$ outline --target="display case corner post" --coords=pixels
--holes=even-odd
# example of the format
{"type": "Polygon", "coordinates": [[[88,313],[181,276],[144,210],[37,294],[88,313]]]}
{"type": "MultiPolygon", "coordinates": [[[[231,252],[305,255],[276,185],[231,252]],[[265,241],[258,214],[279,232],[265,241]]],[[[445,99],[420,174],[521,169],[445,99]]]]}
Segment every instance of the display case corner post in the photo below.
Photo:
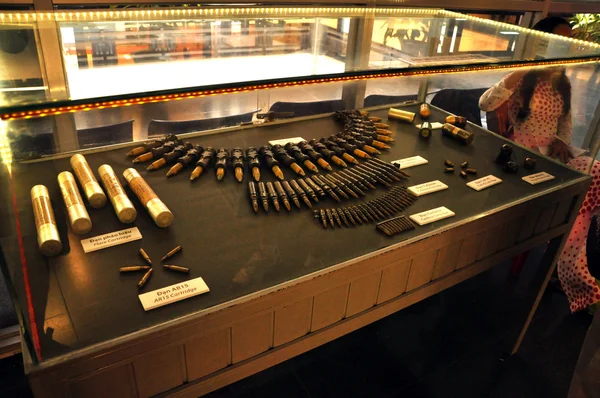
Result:
{"type": "Polygon", "coordinates": [[[533,278],[531,294],[525,298],[524,312],[528,310],[526,315],[523,314],[524,321],[518,334],[514,340],[514,345],[511,340],[507,343],[513,344],[510,350],[510,356],[517,353],[531,323],[547,287],[556,267],[564,246],[584,200],[588,189],[591,183],[590,177],[579,183],[579,192],[573,200],[567,222],[565,225],[563,233],[549,240],[546,249],[535,274],[533,278]]]}

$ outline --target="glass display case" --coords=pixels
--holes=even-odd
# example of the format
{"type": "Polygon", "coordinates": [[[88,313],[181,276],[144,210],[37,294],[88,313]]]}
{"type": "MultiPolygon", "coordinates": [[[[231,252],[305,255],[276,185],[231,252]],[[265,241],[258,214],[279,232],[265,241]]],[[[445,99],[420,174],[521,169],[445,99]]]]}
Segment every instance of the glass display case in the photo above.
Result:
{"type": "Polygon", "coordinates": [[[1,264],[20,317],[28,373],[35,395],[89,395],[111,379],[112,394],[148,396],[169,391],[200,395],[344,334],[468,278],[532,246],[550,241],[545,267],[552,270],[590,183],[588,175],[502,136],[497,111],[480,111],[479,98],[510,72],[564,70],[571,84],[572,154],[595,159],[598,148],[598,75],[599,45],[436,9],[370,8],[214,8],[204,8],[0,13],[0,32],[11,40],[1,41],[0,57],[7,60],[0,83],[1,264]],[[513,149],[505,161],[498,161],[503,144],[513,149]],[[146,377],[160,370],[160,363],[170,365],[160,378],[146,377]],[[390,226],[379,224],[393,217],[402,217],[390,226]],[[182,249],[161,262],[161,258],[178,246],[182,249]]]}

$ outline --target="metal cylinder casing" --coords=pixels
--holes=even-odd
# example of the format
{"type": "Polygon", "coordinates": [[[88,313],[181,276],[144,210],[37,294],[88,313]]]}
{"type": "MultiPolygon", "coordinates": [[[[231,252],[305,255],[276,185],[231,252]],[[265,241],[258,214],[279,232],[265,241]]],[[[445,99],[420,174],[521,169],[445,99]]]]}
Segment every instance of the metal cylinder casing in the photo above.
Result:
{"type": "Polygon", "coordinates": [[[127,224],[134,222],[137,216],[137,211],[125,192],[117,176],[111,166],[105,163],[98,168],[98,172],[103,185],[108,195],[109,199],[120,222],[127,224]]]}
{"type": "Polygon", "coordinates": [[[69,219],[71,227],[74,233],[78,235],[89,233],[92,227],[92,223],[81,196],[74,177],[70,172],[66,171],[60,173],[57,178],[58,182],[69,219]]]}
{"type": "Polygon", "coordinates": [[[45,185],[36,185],[31,189],[30,193],[33,209],[36,226],[38,245],[42,254],[46,256],[54,256],[60,253],[62,249],[62,244],[58,231],[48,191],[45,185]]]}
{"type": "Polygon", "coordinates": [[[79,154],[75,154],[70,159],[70,163],[75,175],[77,178],[91,207],[96,208],[102,208],[106,202],[106,196],[95,177],[92,170],[84,156],[79,154]]]}
{"type": "Polygon", "coordinates": [[[141,176],[135,168],[128,168],[123,173],[124,177],[133,191],[140,201],[146,208],[156,225],[162,228],[167,227],[172,223],[174,218],[173,214],[162,201],[161,201],[153,190],[141,176]]]}
{"type": "Polygon", "coordinates": [[[402,110],[393,108],[390,108],[388,112],[388,118],[395,119],[408,123],[413,123],[413,122],[415,118],[415,113],[402,110]]]}

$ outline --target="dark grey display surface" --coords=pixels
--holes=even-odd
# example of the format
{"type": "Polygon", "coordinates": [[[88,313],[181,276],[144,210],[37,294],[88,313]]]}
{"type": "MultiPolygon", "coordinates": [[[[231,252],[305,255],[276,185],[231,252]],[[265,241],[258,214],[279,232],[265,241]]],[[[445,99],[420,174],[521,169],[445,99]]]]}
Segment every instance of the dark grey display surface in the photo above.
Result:
{"type": "MultiPolygon", "coordinates": [[[[158,229],[132,193],[128,191],[138,210],[138,217],[134,224],[142,232],[143,240],[84,254],[79,237],[68,230],[64,208],[56,180],[57,173],[71,168],[68,159],[13,165],[13,178],[34,310],[44,360],[176,319],[326,268],[416,236],[426,235],[437,229],[498,208],[580,178],[581,174],[515,147],[516,158],[521,165],[525,156],[534,156],[539,163],[535,171],[521,170],[515,175],[506,174],[493,162],[504,140],[471,125],[466,128],[476,134],[474,144],[467,146],[443,136],[437,129],[429,141],[420,140],[415,126],[390,121],[396,140],[391,150],[380,157],[388,161],[418,155],[427,159],[429,164],[407,169],[411,176],[405,184],[409,186],[440,179],[449,189],[422,197],[402,214],[409,215],[444,205],[455,212],[456,216],[389,238],[376,231],[374,224],[345,229],[325,230],[314,222],[309,209],[254,214],[250,206],[247,193],[248,171],[243,184],[236,182],[231,168],[222,182],[216,181],[212,167],[193,183],[188,180],[190,169],[170,179],[165,178],[167,168],[147,173],[140,164],[136,167],[175,215],[175,221],[168,229],[158,229]],[[192,268],[189,278],[203,277],[210,289],[209,293],[146,312],[141,306],[136,285],[143,273],[119,274],[119,266],[144,264],[137,251],[142,246],[155,262],[154,274],[142,291],[146,292],[186,280],[186,275],[164,271],[160,267],[160,257],[177,245],[183,245],[183,251],[167,262],[192,268]],[[63,254],[47,260],[38,251],[29,191],[34,184],[44,184],[49,188],[64,247],[63,254]],[[468,181],[491,174],[503,179],[503,183],[480,192],[473,191],[459,175],[460,164],[465,161],[478,170],[477,177],[469,176],[468,181]],[[520,177],[543,170],[555,176],[554,180],[532,186],[522,181],[520,177]],[[453,174],[444,174],[445,159],[453,160],[458,170],[453,174]]],[[[331,117],[262,127],[195,138],[191,142],[207,146],[232,148],[264,145],[269,140],[300,136],[306,139],[317,138],[338,132],[342,128],[331,117]]],[[[26,305],[16,229],[11,212],[3,214],[0,241],[20,303],[26,305]]],[[[88,209],[93,222],[92,232],[84,237],[91,237],[128,228],[118,220],[108,202],[103,209],[88,209]]],[[[85,155],[94,171],[102,164],[109,163],[119,175],[132,164],[125,156],[127,148],[85,155]]],[[[316,208],[354,204],[382,195],[387,189],[380,185],[366,197],[335,203],[325,198],[316,208]]],[[[8,176],[4,170],[1,178],[4,209],[10,209],[12,201],[8,176]]],[[[446,114],[433,109],[430,121],[442,121],[446,114]]],[[[273,173],[263,168],[263,181],[275,181],[273,173]]],[[[287,179],[294,178],[292,170],[283,169],[287,179]]],[[[372,113],[386,118],[386,110],[372,113]]],[[[417,106],[403,108],[416,112],[417,106]]]]}

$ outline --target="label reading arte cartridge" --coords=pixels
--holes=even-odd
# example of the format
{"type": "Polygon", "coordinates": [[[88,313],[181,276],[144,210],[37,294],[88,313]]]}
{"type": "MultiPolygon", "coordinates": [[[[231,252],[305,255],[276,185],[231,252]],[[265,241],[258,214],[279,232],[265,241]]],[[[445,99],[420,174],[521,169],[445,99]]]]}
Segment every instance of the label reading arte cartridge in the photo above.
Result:
{"type": "Polygon", "coordinates": [[[540,172],[538,173],[532,174],[521,178],[523,180],[532,185],[536,185],[543,182],[551,180],[555,178],[554,176],[548,173],[544,172],[540,172]]]}
{"type": "Polygon", "coordinates": [[[454,212],[443,206],[429,210],[416,214],[410,216],[410,220],[411,219],[421,226],[450,217],[454,216],[455,214],[454,212]]]}
{"type": "Polygon", "coordinates": [[[400,164],[400,169],[404,169],[420,165],[427,164],[428,162],[426,159],[420,156],[414,156],[412,157],[395,160],[390,163],[399,164],[400,164]]]}
{"type": "Polygon", "coordinates": [[[84,252],[87,253],[99,250],[129,242],[142,239],[142,235],[137,227],[133,227],[119,231],[112,232],[107,234],[81,240],[81,242],[84,252]]]}
{"type": "Polygon", "coordinates": [[[492,175],[488,175],[488,176],[477,179],[466,184],[468,186],[473,189],[477,191],[481,191],[482,190],[498,184],[502,182],[502,180],[492,175]]]}
{"type": "Polygon", "coordinates": [[[447,185],[438,180],[434,180],[436,181],[432,181],[414,186],[409,187],[408,190],[417,196],[421,196],[432,193],[447,189],[448,187],[447,185]]]}
{"type": "Polygon", "coordinates": [[[143,306],[145,311],[147,311],[166,305],[192,297],[211,291],[210,290],[201,276],[194,279],[169,286],[139,295],[140,302],[143,306]]]}
{"type": "Polygon", "coordinates": [[[273,140],[269,141],[270,146],[271,145],[279,145],[283,146],[290,142],[294,144],[297,144],[302,141],[305,141],[305,139],[301,137],[289,137],[291,138],[286,138],[277,140],[273,140]]]}

